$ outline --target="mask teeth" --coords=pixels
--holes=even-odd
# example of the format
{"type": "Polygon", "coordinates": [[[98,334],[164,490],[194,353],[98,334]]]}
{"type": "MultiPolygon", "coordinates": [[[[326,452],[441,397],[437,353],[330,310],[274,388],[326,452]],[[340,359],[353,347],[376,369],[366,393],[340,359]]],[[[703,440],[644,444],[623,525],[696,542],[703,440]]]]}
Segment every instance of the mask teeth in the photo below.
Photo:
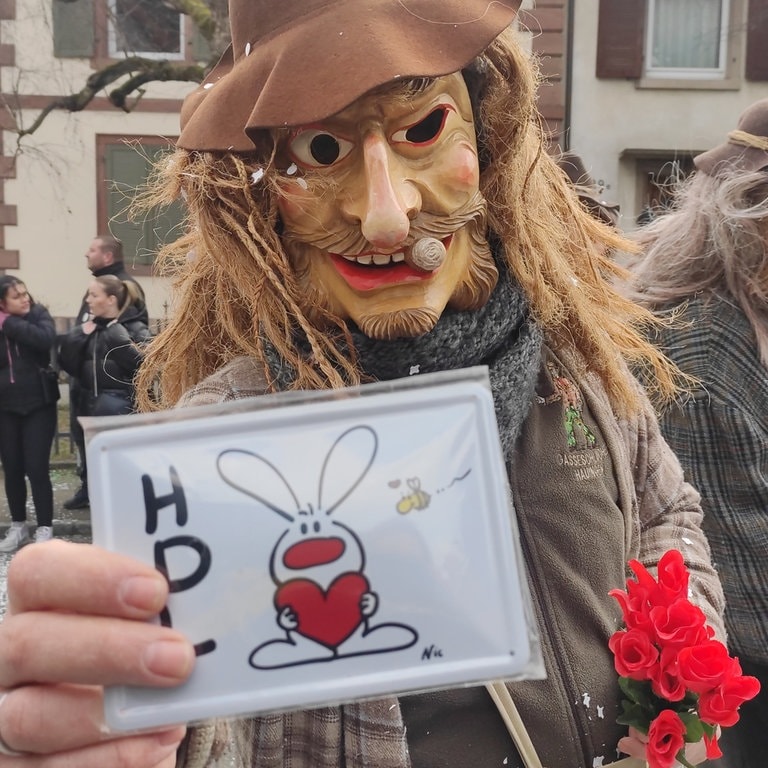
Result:
{"type": "Polygon", "coordinates": [[[355,264],[368,265],[372,264],[381,266],[391,264],[403,263],[405,260],[405,256],[404,252],[398,252],[391,254],[380,254],[366,255],[357,257],[346,255],[342,257],[355,264]]]}

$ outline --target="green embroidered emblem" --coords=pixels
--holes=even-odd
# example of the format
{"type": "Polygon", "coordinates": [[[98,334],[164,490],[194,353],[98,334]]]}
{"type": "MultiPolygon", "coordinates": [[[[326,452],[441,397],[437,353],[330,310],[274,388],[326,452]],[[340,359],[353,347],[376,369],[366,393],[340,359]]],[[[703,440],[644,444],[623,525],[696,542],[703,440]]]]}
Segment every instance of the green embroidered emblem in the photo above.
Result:
{"type": "Polygon", "coordinates": [[[564,413],[564,428],[566,433],[567,445],[570,450],[576,449],[578,444],[577,434],[582,435],[586,448],[594,448],[596,444],[596,438],[594,434],[584,421],[582,413],[583,403],[580,391],[572,381],[559,373],[556,367],[551,363],[547,363],[547,369],[550,375],[554,392],[545,398],[539,398],[540,402],[547,404],[559,401],[563,403],[564,413]]]}

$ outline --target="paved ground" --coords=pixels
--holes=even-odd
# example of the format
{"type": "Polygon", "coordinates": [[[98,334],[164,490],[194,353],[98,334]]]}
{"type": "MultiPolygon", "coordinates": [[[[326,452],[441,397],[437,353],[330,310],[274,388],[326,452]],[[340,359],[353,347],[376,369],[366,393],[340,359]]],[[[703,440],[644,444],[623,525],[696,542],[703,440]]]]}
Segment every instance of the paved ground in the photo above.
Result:
{"type": "MultiPolygon", "coordinates": [[[[79,480],[71,464],[57,464],[51,471],[54,494],[54,536],[82,542],[89,541],[91,536],[90,515],[89,510],[68,511],[63,508],[63,502],[72,496],[79,485],[79,480]]],[[[6,605],[6,571],[13,555],[0,553],[0,617],[4,614],[6,605]]],[[[4,536],[10,522],[10,518],[2,482],[2,471],[0,468],[0,537],[4,536]]],[[[28,502],[28,521],[34,526],[34,513],[30,498],[28,502]]]]}
{"type": "MultiPolygon", "coordinates": [[[[54,520],[53,527],[55,536],[90,536],[90,513],[88,509],[72,511],[63,509],[63,503],[72,496],[79,485],[79,480],[71,464],[58,464],[52,467],[51,474],[54,492],[54,520]]],[[[10,521],[10,517],[2,483],[3,477],[0,468],[0,535],[4,536],[10,521]]],[[[28,520],[34,527],[35,521],[31,497],[28,501],[28,520]]]]}

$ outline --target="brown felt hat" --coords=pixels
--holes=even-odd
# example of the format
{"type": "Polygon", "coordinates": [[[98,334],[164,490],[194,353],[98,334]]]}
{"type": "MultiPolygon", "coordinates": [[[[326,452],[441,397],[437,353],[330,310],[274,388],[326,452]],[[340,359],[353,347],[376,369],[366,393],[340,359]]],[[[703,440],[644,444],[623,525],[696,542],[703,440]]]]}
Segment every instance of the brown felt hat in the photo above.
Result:
{"type": "Polygon", "coordinates": [[[249,136],[261,128],[309,124],[336,114],[372,88],[394,80],[420,76],[441,76],[460,70],[487,47],[514,19],[521,0],[228,0],[232,43],[200,87],[186,97],[181,114],[181,131],[178,146],[187,149],[249,151],[255,147],[249,136]]]}
{"type": "Polygon", "coordinates": [[[718,146],[695,157],[694,164],[698,170],[715,177],[719,172],[732,168],[748,172],[757,171],[768,167],[768,98],[754,103],[741,114],[736,130],[729,133],[726,141],[718,146]]]}

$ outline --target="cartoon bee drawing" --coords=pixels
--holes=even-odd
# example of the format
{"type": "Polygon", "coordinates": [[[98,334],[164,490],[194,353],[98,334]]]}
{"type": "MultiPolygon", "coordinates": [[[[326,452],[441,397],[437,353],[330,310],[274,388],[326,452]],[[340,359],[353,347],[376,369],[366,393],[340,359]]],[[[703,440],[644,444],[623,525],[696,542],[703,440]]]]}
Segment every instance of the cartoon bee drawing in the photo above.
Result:
{"type": "Polygon", "coordinates": [[[400,514],[406,514],[413,510],[422,510],[429,506],[431,496],[421,489],[421,480],[417,477],[407,479],[407,484],[411,490],[411,493],[402,497],[395,507],[400,514]]]}
{"type": "Polygon", "coordinates": [[[419,635],[411,626],[399,623],[371,623],[379,605],[378,594],[373,591],[365,574],[366,554],[358,535],[345,524],[330,517],[355,490],[372,465],[378,446],[377,435],[369,426],[356,426],[342,433],[327,452],[320,475],[317,504],[302,506],[291,487],[278,469],[263,456],[244,450],[225,450],[217,459],[218,470],[224,481],[285,519],[289,524],[275,544],[270,556],[269,571],[276,588],[273,601],[277,614],[276,621],[285,636],[262,643],[250,653],[249,664],[256,669],[272,669],[353,656],[402,650],[416,643],[419,635]]]}

